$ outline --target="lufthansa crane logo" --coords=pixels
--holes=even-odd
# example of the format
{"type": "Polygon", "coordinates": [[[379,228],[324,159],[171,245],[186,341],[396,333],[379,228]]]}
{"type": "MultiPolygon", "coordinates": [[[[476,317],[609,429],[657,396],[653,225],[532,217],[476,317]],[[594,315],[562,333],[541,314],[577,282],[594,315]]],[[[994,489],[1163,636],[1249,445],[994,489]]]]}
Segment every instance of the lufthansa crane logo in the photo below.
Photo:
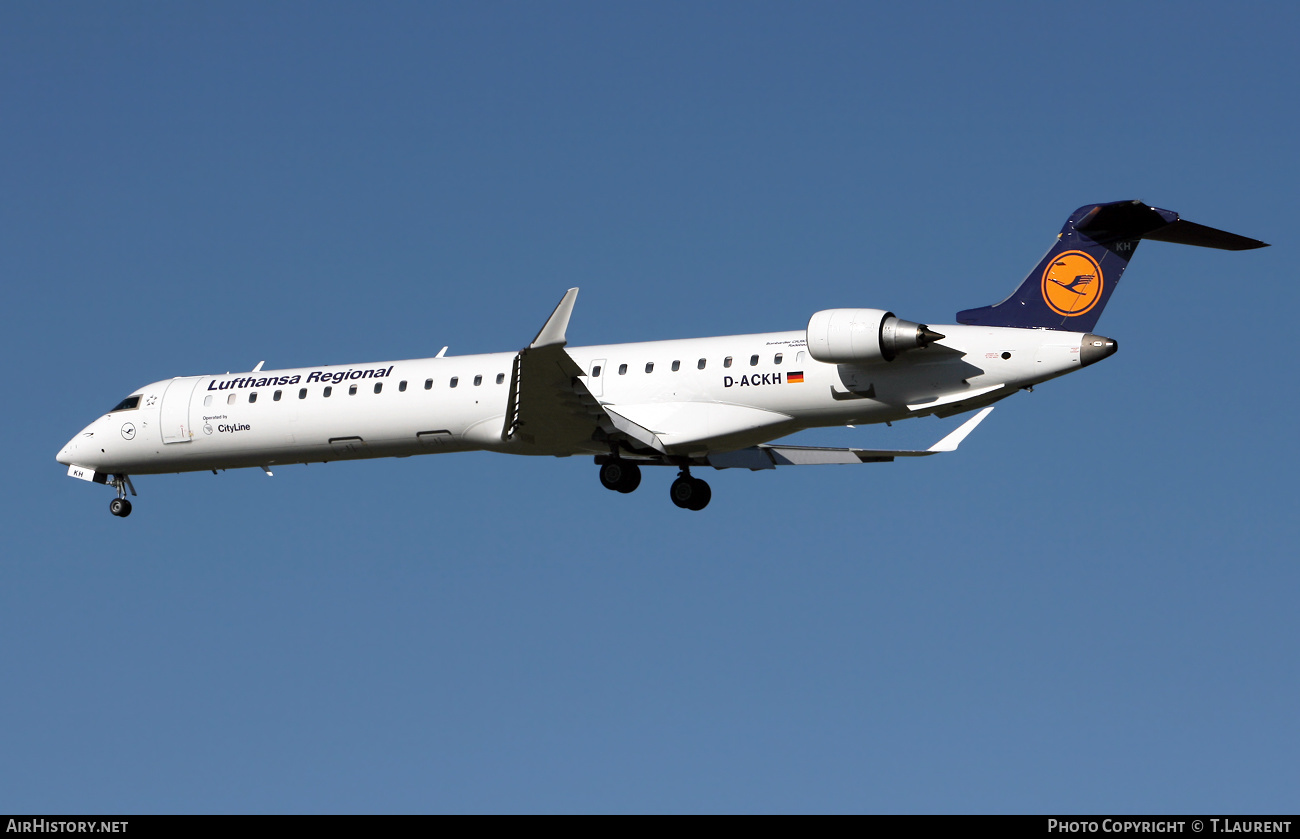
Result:
{"type": "Polygon", "coordinates": [[[122,436],[124,439],[129,441],[134,439],[136,432],[134,425],[130,423],[127,423],[122,426],[121,431],[122,436]]]}
{"type": "Polygon", "coordinates": [[[1048,266],[1042,275],[1042,296],[1047,305],[1056,313],[1069,317],[1079,316],[1091,310],[1100,298],[1104,287],[1104,277],[1098,262],[1090,255],[1081,251],[1068,251],[1057,256],[1048,266]]]}

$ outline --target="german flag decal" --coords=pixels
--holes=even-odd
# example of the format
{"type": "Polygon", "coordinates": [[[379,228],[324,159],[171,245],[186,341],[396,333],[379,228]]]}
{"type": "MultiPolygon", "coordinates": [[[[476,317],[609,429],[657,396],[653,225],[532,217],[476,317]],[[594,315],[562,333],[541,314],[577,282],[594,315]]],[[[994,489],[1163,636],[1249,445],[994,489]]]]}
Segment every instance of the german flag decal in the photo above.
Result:
{"type": "Polygon", "coordinates": [[[791,371],[786,376],[786,383],[804,383],[804,376],[802,371],[791,371]]]}

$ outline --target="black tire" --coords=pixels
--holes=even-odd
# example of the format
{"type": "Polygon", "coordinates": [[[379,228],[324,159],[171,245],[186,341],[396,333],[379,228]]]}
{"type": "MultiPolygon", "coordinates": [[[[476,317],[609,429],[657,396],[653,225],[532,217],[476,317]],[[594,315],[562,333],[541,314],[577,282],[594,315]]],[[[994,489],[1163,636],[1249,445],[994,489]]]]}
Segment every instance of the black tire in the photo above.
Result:
{"type": "Polygon", "coordinates": [[[711,499],[711,489],[707,482],[700,479],[692,479],[694,484],[694,492],[690,502],[686,507],[691,510],[696,511],[702,510],[707,506],[711,499]]]}
{"type": "Polygon", "coordinates": [[[600,481],[605,488],[614,491],[621,491],[620,486],[626,479],[626,464],[616,460],[605,463],[601,466],[599,472],[600,481]]]}
{"type": "Polygon", "coordinates": [[[641,470],[637,464],[620,460],[615,460],[602,465],[600,469],[600,481],[605,488],[623,493],[630,493],[637,489],[641,482],[641,470]]]}
{"type": "Polygon", "coordinates": [[[130,512],[131,507],[128,500],[116,498],[111,501],[109,506],[111,514],[118,517],[126,517],[130,512]]]}
{"type": "Polygon", "coordinates": [[[634,463],[624,463],[624,474],[622,480],[616,488],[618,492],[626,494],[633,492],[639,487],[642,477],[641,471],[638,465],[634,463]]]}
{"type": "Polygon", "coordinates": [[[673,503],[680,508],[689,509],[692,502],[697,492],[694,479],[686,477],[679,477],[670,485],[670,497],[673,503]]]}

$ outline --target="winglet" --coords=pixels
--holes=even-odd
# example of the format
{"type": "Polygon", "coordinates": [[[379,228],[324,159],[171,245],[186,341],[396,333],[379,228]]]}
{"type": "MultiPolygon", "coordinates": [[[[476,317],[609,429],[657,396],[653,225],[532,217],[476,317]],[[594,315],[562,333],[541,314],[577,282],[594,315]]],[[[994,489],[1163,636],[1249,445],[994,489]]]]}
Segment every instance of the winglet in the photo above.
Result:
{"type": "Polygon", "coordinates": [[[265,362],[266,361],[262,360],[255,366],[251,372],[260,372],[265,362]]]}
{"type": "Polygon", "coordinates": [[[533,349],[548,346],[558,346],[563,347],[566,343],[566,331],[574,306],[579,289],[571,288],[566,293],[536,337],[528,348],[533,349]]]}
{"type": "Polygon", "coordinates": [[[960,427],[929,448],[928,452],[946,452],[955,451],[961,443],[986,417],[994,408],[990,406],[980,411],[964,423],[960,427]]]}

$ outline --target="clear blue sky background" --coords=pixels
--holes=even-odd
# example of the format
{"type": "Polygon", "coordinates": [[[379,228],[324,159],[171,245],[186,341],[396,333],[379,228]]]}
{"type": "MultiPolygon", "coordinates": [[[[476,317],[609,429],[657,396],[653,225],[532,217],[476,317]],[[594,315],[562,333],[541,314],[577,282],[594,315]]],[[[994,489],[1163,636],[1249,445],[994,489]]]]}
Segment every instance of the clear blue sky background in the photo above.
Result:
{"type": "MultiPolygon", "coordinates": [[[[3,290],[5,484],[0,491],[0,811],[268,811],[1295,811],[1300,800],[1294,327],[1300,14],[1289,4],[365,4],[6,3],[0,10],[0,273],[3,290]],[[932,325],[1010,293],[1077,205],[1134,197],[1274,246],[1236,253],[1145,243],[1097,328],[1122,346],[1106,363],[1005,401],[957,453],[913,463],[712,474],[713,504],[698,515],[668,503],[669,471],[652,471],[630,497],[603,491],[591,462],[472,454],[139,479],[134,516],[111,518],[108,490],[67,478],[53,457],[67,439],[138,386],[169,376],[267,368],[508,350],[527,343],[568,286],[583,288],[568,336],[576,344],[797,329],[819,308],[877,306],[932,325]]],[[[929,445],[958,419],[803,434],[803,442],[871,446],[929,445]]]]}

